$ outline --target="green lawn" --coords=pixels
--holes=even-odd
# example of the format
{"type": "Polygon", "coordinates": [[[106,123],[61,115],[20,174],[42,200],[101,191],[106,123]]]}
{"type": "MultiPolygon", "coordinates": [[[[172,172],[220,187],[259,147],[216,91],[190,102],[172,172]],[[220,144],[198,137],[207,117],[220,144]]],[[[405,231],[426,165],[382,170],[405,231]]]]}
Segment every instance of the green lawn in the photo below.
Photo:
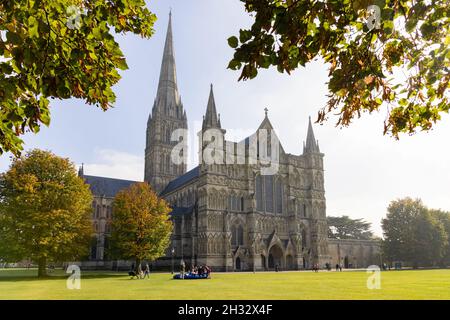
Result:
{"type": "Polygon", "coordinates": [[[67,290],[66,285],[67,276],[61,271],[56,271],[49,279],[41,280],[36,279],[36,270],[10,269],[0,269],[0,299],[183,299],[337,299],[450,299],[450,270],[387,271],[381,273],[381,290],[368,290],[366,284],[368,274],[362,271],[334,272],[322,271],[318,273],[308,272],[271,272],[249,273],[213,273],[211,280],[172,280],[169,273],[153,273],[148,280],[130,280],[126,273],[102,272],[82,272],[81,290],[67,290]]]}

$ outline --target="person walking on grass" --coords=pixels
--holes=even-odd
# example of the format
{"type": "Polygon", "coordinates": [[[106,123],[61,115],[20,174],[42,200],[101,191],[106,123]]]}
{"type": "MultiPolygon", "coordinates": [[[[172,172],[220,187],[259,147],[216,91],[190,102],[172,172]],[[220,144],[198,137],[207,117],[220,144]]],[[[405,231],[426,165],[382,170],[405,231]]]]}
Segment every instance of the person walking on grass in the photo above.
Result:
{"type": "Polygon", "coordinates": [[[184,260],[181,260],[181,271],[180,273],[181,279],[184,279],[185,271],[185,264],[184,260]]]}
{"type": "Polygon", "coordinates": [[[149,280],[150,270],[148,263],[146,263],[143,270],[144,272],[143,280],[144,279],[147,277],[149,280]]]}

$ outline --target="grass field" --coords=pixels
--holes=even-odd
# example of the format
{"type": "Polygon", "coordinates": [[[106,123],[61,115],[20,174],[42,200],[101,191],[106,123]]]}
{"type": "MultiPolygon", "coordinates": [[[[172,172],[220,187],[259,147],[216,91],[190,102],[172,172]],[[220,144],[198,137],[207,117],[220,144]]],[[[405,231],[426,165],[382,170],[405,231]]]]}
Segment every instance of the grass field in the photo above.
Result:
{"type": "Polygon", "coordinates": [[[41,280],[36,279],[37,270],[9,269],[0,269],[0,299],[179,299],[183,300],[196,299],[354,299],[450,299],[450,270],[387,271],[381,273],[381,289],[369,290],[366,285],[368,274],[363,271],[329,272],[323,271],[318,273],[308,272],[290,272],[232,273],[213,273],[210,280],[172,280],[169,273],[152,273],[149,280],[132,280],[123,273],[105,272],[82,272],[81,290],[70,290],[66,288],[67,275],[60,271],[55,271],[49,279],[41,280]]]}

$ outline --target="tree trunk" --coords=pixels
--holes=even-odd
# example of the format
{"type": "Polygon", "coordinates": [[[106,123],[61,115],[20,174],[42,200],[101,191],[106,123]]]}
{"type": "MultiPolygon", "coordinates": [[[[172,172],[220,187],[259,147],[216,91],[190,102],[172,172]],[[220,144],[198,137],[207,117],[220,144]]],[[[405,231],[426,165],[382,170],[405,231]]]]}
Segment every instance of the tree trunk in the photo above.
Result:
{"type": "Polygon", "coordinates": [[[138,273],[142,270],[141,267],[141,260],[140,258],[136,258],[136,263],[135,270],[136,274],[140,274],[138,273]]]}
{"type": "Polygon", "coordinates": [[[40,278],[47,277],[46,259],[45,257],[38,259],[38,277],[40,278]]]}

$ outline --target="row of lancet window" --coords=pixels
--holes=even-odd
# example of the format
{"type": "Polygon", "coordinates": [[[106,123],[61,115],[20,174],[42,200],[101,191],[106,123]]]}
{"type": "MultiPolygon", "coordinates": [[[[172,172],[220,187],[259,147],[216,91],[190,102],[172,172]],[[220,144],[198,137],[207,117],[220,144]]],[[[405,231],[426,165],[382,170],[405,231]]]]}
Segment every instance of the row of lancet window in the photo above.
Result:
{"type": "MultiPolygon", "coordinates": [[[[101,212],[102,206],[99,204],[95,205],[94,206],[94,210],[93,214],[94,218],[101,218],[102,216],[101,212]]],[[[103,205],[103,212],[107,215],[105,216],[107,219],[111,219],[112,217],[112,207],[107,205],[103,205]]]]}
{"type": "Polygon", "coordinates": [[[170,154],[164,155],[165,154],[161,155],[161,159],[160,163],[161,167],[161,172],[171,174],[180,175],[183,173],[182,170],[183,169],[181,165],[176,165],[174,164],[172,165],[171,155],[170,154]]]}
{"type": "Polygon", "coordinates": [[[244,211],[244,199],[245,198],[232,195],[232,196],[229,197],[229,210],[234,211],[244,211]]]}
{"type": "Polygon", "coordinates": [[[93,223],[94,231],[97,232],[101,232],[110,233],[111,231],[111,224],[109,223],[104,224],[104,230],[101,230],[100,224],[96,221],[93,223]]]}

